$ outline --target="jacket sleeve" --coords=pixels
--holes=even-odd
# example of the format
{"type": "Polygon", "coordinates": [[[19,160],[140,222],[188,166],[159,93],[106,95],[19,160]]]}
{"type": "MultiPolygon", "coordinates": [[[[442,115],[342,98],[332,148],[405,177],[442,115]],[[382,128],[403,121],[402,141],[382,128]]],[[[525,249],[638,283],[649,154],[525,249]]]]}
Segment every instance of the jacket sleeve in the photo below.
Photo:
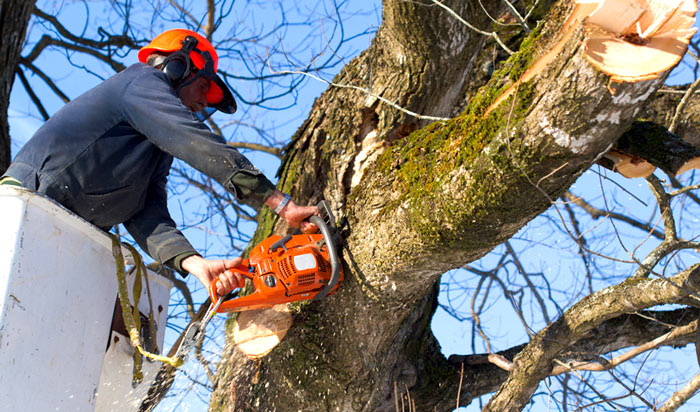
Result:
{"type": "Polygon", "coordinates": [[[223,138],[213,133],[188,110],[173,90],[165,74],[156,69],[144,70],[142,75],[136,77],[125,89],[122,97],[123,117],[137,130],[163,151],[184,161],[194,168],[214,179],[226,189],[234,194],[239,201],[259,210],[267,197],[274,191],[274,186],[250,161],[234,148],[226,144],[223,138]]]}
{"type": "MultiPolygon", "coordinates": [[[[150,183],[146,196],[146,206],[124,224],[126,228],[141,248],[157,261],[163,263],[170,263],[174,257],[186,254],[198,254],[182,233],[178,230],[167,209],[167,194],[166,190],[167,176],[167,172],[150,183]]],[[[179,267],[173,267],[185,276],[179,267]]]]}

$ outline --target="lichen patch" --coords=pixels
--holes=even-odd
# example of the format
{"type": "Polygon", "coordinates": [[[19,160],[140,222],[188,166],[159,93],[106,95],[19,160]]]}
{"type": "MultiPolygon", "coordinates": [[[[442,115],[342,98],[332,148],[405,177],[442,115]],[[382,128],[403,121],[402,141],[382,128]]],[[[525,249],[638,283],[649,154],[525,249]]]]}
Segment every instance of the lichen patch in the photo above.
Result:
{"type": "Polygon", "coordinates": [[[585,136],[581,137],[575,137],[562,130],[551,125],[547,118],[543,117],[539,122],[539,126],[542,127],[543,132],[553,138],[558,145],[567,148],[573,152],[579,154],[585,152],[588,145],[588,140],[585,136]]]}

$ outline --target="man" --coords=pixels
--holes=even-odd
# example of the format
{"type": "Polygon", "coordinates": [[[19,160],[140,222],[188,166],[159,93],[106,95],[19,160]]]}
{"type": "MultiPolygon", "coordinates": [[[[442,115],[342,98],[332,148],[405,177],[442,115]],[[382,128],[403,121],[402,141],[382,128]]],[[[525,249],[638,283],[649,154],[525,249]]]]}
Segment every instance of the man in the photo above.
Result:
{"type": "Polygon", "coordinates": [[[270,207],[291,226],[307,231],[315,227],[304,220],[318,211],[315,207],[298,206],[282,193],[242,155],[204,125],[200,119],[211,114],[212,108],[230,114],[236,111],[236,103],[229,89],[216,73],[218,57],[212,45],[203,37],[189,30],[177,29],[162,33],[138,52],[139,63],[133,65],[65,105],[46,122],[16,155],[0,183],[20,185],[47,195],[90,222],[106,231],[121,222],[137,242],[149,255],[183,274],[193,273],[207,289],[215,277],[219,277],[218,294],[242,285],[243,278],[227,270],[240,264],[240,259],[224,260],[208,260],[200,256],[177,228],[167,209],[166,181],[173,158],[177,157],[219,182],[239,200],[258,210],[264,205],[270,207]]]}

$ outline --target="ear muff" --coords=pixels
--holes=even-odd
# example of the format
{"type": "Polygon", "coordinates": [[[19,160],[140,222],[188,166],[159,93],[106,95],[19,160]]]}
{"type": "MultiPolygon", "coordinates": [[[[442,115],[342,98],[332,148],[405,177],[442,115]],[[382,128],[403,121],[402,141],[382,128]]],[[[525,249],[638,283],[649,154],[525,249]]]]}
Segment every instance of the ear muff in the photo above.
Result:
{"type": "Polygon", "coordinates": [[[177,86],[189,76],[191,69],[191,59],[183,53],[177,51],[166,58],[162,65],[162,70],[168,77],[173,85],[173,86],[177,86]]]}
{"type": "Polygon", "coordinates": [[[168,77],[174,86],[176,87],[190,75],[193,64],[189,53],[196,48],[198,42],[197,39],[191,36],[188,36],[183,40],[181,49],[169,55],[164,61],[161,69],[168,77]]]}

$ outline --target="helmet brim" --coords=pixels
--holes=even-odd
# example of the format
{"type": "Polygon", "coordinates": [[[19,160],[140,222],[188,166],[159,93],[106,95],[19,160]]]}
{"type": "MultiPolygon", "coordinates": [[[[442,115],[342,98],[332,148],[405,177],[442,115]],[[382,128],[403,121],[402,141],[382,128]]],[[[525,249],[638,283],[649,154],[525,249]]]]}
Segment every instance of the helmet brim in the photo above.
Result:
{"type": "Polygon", "coordinates": [[[210,89],[207,95],[208,106],[213,107],[224,113],[231,114],[235,113],[237,109],[237,105],[232,93],[229,88],[218,75],[214,75],[210,80],[210,89]]]}

